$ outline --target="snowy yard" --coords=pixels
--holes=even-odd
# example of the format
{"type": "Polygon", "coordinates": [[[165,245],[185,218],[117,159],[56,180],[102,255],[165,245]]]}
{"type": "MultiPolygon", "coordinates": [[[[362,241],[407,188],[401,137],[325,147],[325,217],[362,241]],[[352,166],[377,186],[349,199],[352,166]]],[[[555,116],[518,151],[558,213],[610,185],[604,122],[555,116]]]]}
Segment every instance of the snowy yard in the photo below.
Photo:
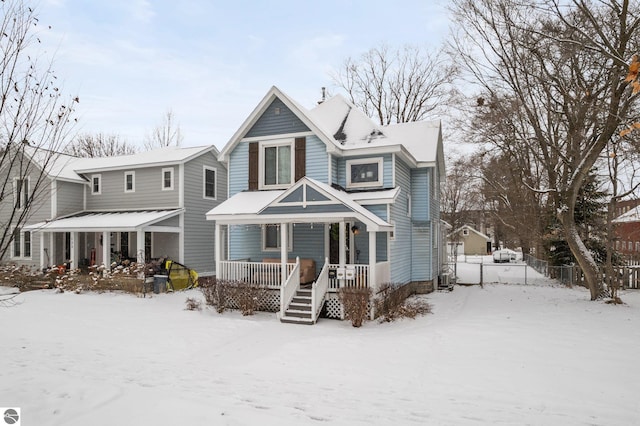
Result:
{"type": "Polygon", "coordinates": [[[640,291],[623,292],[624,307],[589,301],[586,289],[543,285],[491,285],[456,288],[453,292],[427,294],[434,313],[417,319],[384,324],[370,322],[358,330],[345,321],[322,320],[314,326],[280,324],[274,314],[261,313],[249,318],[232,311],[220,315],[209,309],[200,312],[184,310],[186,296],[200,297],[199,291],[162,295],[145,299],[123,294],[57,294],[52,291],[35,291],[19,295],[17,306],[0,308],[1,338],[0,407],[21,407],[22,425],[296,425],[307,424],[368,425],[631,425],[640,422],[640,291]]]}

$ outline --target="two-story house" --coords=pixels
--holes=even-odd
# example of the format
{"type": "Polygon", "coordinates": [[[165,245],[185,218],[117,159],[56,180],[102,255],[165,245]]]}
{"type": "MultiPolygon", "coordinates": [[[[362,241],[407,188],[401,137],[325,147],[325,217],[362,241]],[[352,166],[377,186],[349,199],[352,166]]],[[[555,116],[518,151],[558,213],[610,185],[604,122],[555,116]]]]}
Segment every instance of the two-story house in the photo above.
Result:
{"type": "Polygon", "coordinates": [[[221,151],[218,159],[227,165],[229,199],[207,213],[207,219],[215,221],[216,270],[220,279],[248,281],[266,285],[273,290],[270,308],[280,311],[281,320],[314,323],[323,308],[329,317],[341,317],[341,307],[335,292],[342,286],[370,287],[374,291],[385,283],[411,287],[409,291],[426,292],[432,290],[436,284],[445,253],[442,239],[439,202],[440,184],[445,174],[440,122],[420,122],[379,126],[341,96],[336,96],[308,111],[277,88],[273,86],[221,151]]]}
{"type": "Polygon", "coordinates": [[[204,275],[215,273],[213,227],[205,218],[205,213],[225,200],[227,192],[227,169],[217,160],[218,150],[213,145],[201,147],[170,147],[129,155],[99,158],[80,158],[33,149],[25,150],[31,162],[40,165],[42,159],[48,159],[45,184],[34,196],[40,200],[18,232],[8,260],[18,264],[31,265],[43,268],[64,263],[70,264],[73,268],[98,264],[107,265],[124,260],[143,261],[166,257],[182,263],[204,275]]]}

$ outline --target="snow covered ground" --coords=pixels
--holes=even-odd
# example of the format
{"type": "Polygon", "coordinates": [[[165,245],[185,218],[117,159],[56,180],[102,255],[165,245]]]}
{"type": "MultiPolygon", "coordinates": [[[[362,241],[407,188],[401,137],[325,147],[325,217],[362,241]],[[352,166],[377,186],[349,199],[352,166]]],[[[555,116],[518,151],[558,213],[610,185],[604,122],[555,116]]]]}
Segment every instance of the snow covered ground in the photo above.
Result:
{"type": "Polygon", "coordinates": [[[123,294],[58,294],[47,290],[19,294],[17,306],[0,308],[0,407],[21,407],[22,425],[301,425],[312,424],[359,425],[632,425],[640,422],[640,291],[625,291],[621,296],[627,305],[615,306],[590,301],[587,290],[543,284],[528,285],[490,284],[483,288],[456,286],[453,292],[439,292],[425,296],[433,306],[433,313],[416,319],[382,324],[369,322],[357,330],[347,322],[323,319],[315,326],[280,324],[274,314],[262,313],[246,318],[236,312],[184,311],[186,297],[201,297],[198,291],[159,295],[146,299],[123,294]]]}

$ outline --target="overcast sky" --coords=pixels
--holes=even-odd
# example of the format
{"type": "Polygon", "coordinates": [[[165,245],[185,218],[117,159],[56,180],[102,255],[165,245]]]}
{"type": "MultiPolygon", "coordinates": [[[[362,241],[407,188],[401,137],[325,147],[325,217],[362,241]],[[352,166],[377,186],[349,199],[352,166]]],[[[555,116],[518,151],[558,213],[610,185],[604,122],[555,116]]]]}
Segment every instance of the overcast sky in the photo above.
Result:
{"type": "Polygon", "coordinates": [[[41,34],[43,45],[54,57],[56,74],[63,80],[65,92],[80,96],[78,132],[118,134],[134,145],[142,145],[144,138],[161,120],[170,108],[182,130],[185,146],[213,144],[221,148],[272,86],[277,86],[304,106],[311,109],[320,98],[322,85],[337,93],[329,75],[349,56],[355,57],[384,42],[391,47],[398,47],[408,43],[429,48],[439,47],[449,27],[445,0],[350,1],[346,0],[294,1],[194,0],[180,1],[114,0],[104,1],[82,0],[43,0],[38,7],[41,27],[53,26],[41,34]]]}

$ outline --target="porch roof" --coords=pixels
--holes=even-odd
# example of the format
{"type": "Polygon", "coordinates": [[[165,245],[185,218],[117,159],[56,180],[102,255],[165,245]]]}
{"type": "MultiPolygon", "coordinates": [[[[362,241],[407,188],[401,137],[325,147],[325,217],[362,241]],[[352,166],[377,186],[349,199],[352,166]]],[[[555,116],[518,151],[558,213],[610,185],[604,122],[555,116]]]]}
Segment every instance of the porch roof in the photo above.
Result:
{"type": "Polygon", "coordinates": [[[378,193],[375,198],[362,197],[362,194],[350,194],[308,177],[304,177],[290,188],[286,190],[239,192],[206,214],[207,219],[217,221],[221,224],[236,224],[305,223],[314,222],[329,223],[338,222],[346,218],[352,218],[365,224],[368,230],[386,232],[393,230],[392,225],[368,210],[355,200],[359,198],[370,201],[374,199],[382,204],[393,201],[397,195],[397,190],[392,190],[378,193]]]}
{"type": "MultiPolygon", "coordinates": [[[[34,232],[42,231],[51,232],[102,232],[106,231],[117,232],[123,232],[134,231],[157,223],[175,216],[183,212],[183,209],[167,209],[165,210],[123,211],[86,211],[74,214],[69,216],[25,226],[24,229],[34,232]]],[[[175,227],[167,227],[169,233],[175,227]]]]}

